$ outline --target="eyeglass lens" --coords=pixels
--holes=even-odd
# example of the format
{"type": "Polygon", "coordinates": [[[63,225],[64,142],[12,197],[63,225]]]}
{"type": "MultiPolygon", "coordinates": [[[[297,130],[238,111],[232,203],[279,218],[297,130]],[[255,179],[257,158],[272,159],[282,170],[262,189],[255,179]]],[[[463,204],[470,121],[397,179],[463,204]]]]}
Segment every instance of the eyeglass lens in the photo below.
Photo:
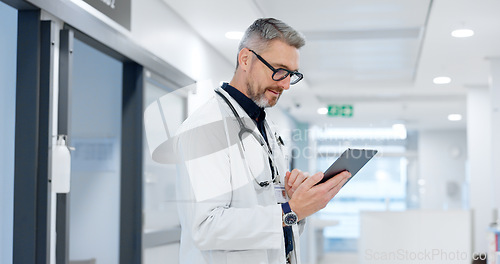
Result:
{"type": "Polygon", "coordinates": [[[291,72],[284,69],[278,69],[274,72],[273,76],[273,80],[278,81],[285,79],[289,74],[290,76],[290,84],[295,84],[302,79],[302,74],[297,72],[291,72]]]}

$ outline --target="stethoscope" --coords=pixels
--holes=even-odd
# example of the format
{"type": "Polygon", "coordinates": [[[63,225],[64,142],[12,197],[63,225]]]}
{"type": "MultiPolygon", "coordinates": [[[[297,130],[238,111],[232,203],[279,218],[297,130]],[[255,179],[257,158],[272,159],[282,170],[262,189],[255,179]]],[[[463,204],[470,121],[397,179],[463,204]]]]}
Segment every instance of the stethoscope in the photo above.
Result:
{"type": "Polygon", "coordinates": [[[231,110],[235,117],[241,130],[238,132],[238,136],[242,145],[244,150],[243,137],[243,133],[249,133],[257,140],[268,155],[269,159],[271,163],[272,177],[271,181],[265,181],[260,182],[254,177],[253,177],[255,181],[259,186],[263,187],[267,187],[270,183],[270,182],[279,183],[279,177],[276,177],[276,174],[278,174],[277,168],[275,165],[274,158],[271,151],[269,147],[265,141],[262,136],[257,135],[257,133],[251,129],[245,126],[244,122],[240,116],[237,112],[232,103],[219,91],[215,90],[216,93],[224,100],[231,110]]]}

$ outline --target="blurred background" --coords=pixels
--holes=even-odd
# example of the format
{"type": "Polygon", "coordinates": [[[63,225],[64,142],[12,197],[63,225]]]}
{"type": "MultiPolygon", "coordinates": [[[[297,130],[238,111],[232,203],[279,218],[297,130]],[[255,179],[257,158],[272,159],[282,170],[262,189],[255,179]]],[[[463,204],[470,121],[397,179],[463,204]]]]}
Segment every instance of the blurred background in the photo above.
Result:
{"type": "Polygon", "coordinates": [[[496,263],[498,256],[498,219],[500,175],[500,140],[496,137],[500,132],[500,2],[496,0],[314,0],[310,1],[218,0],[211,1],[141,0],[114,1],[86,0],[0,0],[0,79],[1,83],[0,170],[2,177],[0,187],[0,263],[34,263],[38,260],[57,263],[177,263],[180,231],[175,195],[175,165],[153,162],[152,154],[156,147],[170,138],[185,118],[214,94],[212,90],[234,74],[238,42],[245,29],[258,17],[276,17],[304,34],[308,43],[300,51],[300,71],[306,77],[283,94],[277,106],[266,110],[268,117],[281,129],[291,167],[312,172],[323,171],[347,148],[372,148],[380,151],[322,211],[310,217],[301,241],[302,263],[471,263],[475,260],[496,263]],[[72,147],[68,191],[58,191],[52,179],[60,161],[51,159],[60,134],[66,135],[68,145],[72,147]],[[149,129],[152,124],[163,124],[159,131],[149,129]],[[32,258],[22,253],[32,251],[32,258]]]}

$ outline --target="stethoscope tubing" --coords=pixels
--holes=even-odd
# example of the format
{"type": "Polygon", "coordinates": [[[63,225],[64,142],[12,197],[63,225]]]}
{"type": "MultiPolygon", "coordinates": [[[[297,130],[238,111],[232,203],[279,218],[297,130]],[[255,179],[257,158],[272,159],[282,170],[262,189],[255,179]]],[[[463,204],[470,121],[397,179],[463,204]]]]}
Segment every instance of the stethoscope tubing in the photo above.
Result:
{"type": "MultiPolygon", "coordinates": [[[[274,158],[271,151],[269,145],[268,147],[263,138],[257,135],[254,131],[249,128],[245,126],[241,117],[236,110],[233,105],[226,96],[219,91],[215,90],[215,94],[216,93],[222,98],[229,107],[236,119],[240,128],[238,135],[241,143],[243,140],[243,133],[250,133],[256,139],[257,139],[260,144],[265,150],[270,160],[275,171],[273,174],[278,173],[275,164],[274,158]]],[[[270,183],[269,181],[259,182],[254,178],[254,180],[262,187],[267,187],[270,183]]],[[[277,177],[274,175],[272,175],[272,181],[275,181],[277,177]]],[[[243,148],[244,150],[244,146],[242,143],[243,148]]]]}

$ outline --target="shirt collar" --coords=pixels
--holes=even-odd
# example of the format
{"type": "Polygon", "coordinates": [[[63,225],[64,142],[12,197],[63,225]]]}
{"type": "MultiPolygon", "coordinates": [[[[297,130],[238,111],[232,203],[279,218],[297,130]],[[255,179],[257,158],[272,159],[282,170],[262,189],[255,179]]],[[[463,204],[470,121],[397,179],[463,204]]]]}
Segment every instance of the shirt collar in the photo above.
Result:
{"type": "Polygon", "coordinates": [[[256,121],[261,122],[265,119],[266,114],[264,110],[265,109],[258,106],[258,105],[245,95],[241,92],[232,86],[227,83],[223,83],[221,88],[225,90],[245,111],[249,116],[252,119],[256,121]]]}

